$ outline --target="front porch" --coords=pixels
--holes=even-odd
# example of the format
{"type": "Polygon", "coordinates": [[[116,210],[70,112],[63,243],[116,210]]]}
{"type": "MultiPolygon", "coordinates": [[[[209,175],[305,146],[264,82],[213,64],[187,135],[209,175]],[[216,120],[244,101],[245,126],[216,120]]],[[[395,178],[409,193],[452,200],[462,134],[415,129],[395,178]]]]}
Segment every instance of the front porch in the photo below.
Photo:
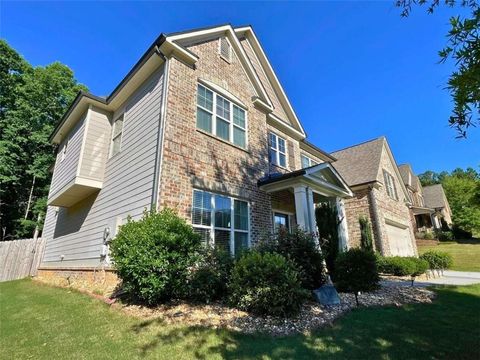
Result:
{"type": "Polygon", "coordinates": [[[318,232],[315,215],[315,208],[318,203],[330,202],[336,206],[338,217],[338,231],[341,248],[348,249],[348,229],[343,199],[353,196],[353,194],[343,179],[329,163],[322,163],[311,167],[283,174],[275,174],[259,181],[259,187],[271,195],[272,203],[272,219],[275,231],[280,225],[289,228],[297,226],[317,236],[318,232]]]}
{"type": "Polygon", "coordinates": [[[435,212],[433,209],[422,207],[413,206],[412,209],[415,221],[415,232],[431,232],[438,227],[433,216],[435,212]]]}

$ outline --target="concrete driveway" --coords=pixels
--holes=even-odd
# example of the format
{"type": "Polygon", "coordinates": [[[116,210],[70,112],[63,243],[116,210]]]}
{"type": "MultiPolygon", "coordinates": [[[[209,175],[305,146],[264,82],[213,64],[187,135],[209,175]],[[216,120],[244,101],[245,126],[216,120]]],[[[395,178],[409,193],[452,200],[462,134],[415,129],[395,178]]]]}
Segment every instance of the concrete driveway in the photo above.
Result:
{"type": "MultiPolygon", "coordinates": [[[[463,285],[480,284],[480,272],[468,272],[454,271],[446,270],[443,277],[431,278],[427,280],[415,281],[415,286],[419,286],[424,287],[434,285],[463,285]]],[[[385,280],[380,283],[385,286],[393,286],[404,285],[408,286],[412,285],[410,281],[399,281],[385,280]]]]}

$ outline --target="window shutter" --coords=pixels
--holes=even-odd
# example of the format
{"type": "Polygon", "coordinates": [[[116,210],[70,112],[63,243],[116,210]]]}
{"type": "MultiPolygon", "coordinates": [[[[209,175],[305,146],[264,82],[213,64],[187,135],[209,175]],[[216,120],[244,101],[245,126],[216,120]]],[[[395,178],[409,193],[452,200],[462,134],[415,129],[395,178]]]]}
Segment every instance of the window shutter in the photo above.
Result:
{"type": "Polygon", "coordinates": [[[293,143],[291,141],[287,141],[288,143],[288,165],[291,170],[295,170],[296,168],[295,159],[295,155],[293,143]]]}

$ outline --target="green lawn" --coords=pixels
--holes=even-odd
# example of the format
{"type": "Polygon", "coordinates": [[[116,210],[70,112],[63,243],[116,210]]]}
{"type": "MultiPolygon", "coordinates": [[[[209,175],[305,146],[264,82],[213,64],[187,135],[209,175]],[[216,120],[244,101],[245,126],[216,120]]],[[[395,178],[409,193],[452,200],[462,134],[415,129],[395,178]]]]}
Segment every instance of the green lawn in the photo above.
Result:
{"type": "Polygon", "coordinates": [[[163,324],[161,320],[146,321],[129,317],[99,301],[74,291],[50,287],[28,280],[0,283],[0,359],[120,359],[152,358],[161,359],[219,358],[236,359],[309,359],[321,357],[325,358],[406,359],[480,359],[480,286],[438,288],[438,298],[433,304],[413,305],[397,308],[392,307],[356,310],[344,317],[333,326],[308,336],[302,335],[280,338],[274,338],[262,335],[243,335],[223,330],[182,327],[163,324]]]}
{"type": "Polygon", "coordinates": [[[470,240],[472,241],[456,242],[441,242],[437,245],[429,246],[418,246],[418,251],[420,255],[429,250],[435,250],[447,252],[452,255],[454,262],[452,270],[465,271],[480,271],[480,240],[470,240]]]}

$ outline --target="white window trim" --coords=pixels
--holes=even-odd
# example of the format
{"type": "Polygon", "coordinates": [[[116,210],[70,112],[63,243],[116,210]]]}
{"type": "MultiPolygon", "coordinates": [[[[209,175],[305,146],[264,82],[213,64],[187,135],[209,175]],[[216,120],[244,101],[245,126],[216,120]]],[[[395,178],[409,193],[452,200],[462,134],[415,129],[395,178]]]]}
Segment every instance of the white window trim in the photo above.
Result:
{"type": "Polygon", "coordinates": [[[123,113],[116,117],[112,124],[112,128],[110,145],[109,158],[111,158],[118,154],[122,151],[123,136],[125,121],[125,113],[123,113]],[[121,132],[115,136],[114,137],[115,126],[115,122],[121,118],[123,117],[122,128],[121,132]],[[113,153],[114,139],[119,136],[120,138],[120,146],[118,151],[114,155],[113,153]]]}
{"type": "Polygon", "coordinates": [[[64,145],[63,146],[61,154],[61,162],[63,162],[65,160],[67,152],[69,142],[69,138],[67,138],[64,145]]]}
{"type": "Polygon", "coordinates": [[[248,147],[248,113],[244,106],[220,94],[211,88],[201,83],[197,83],[197,102],[196,106],[204,111],[208,113],[212,116],[212,129],[211,133],[202,129],[197,128],[198,130],[206,132],[218,138],[222,141],[225,141],[239,148],[246,150],[248,147]],[[212,111],[209,110],[202,106],[198,102],[198,86],[201,86],[213,93],[212,106],[212,111]],[[230,113],[230,119],[227,119],[222,116],[216,114],[217,101],[217,97],[220,97],[230,103],[229,109],[230,113]],[[229,139],[224,139],[217,135],[217,117],[229,123],[229,139]],[[244,111],[245,117],[245,126],[244,128],[234,123],[233,118],[233,111],[234,105],[243,111],[244,111]],[[245,147],[235,144],[233,140],[233,131],[234,127],[245,131],[245,147]]]}
{"type": "Polygon", "coordinates": [[[228,62],[229,63],[231,63],[232,59],[232,46],[230,42],[226,36],[224,37],[220,37],[218,43],[218,52],[221,58],[228,62]],[[227,42],[229,51],[228,58],[227,58],[222,54],[221,47],[222,39],[223,39],[227,42]]]}
{"type": "Polygon", "coordinates": [[[230,253],[233,257],[235,254],[235,240],[234,236],[236,232],[247,233],[247,247],[250,248],[251,246],[251,234],[250,211],[250,204],[248,201],[235,197],[230,196],[201,189],[194,188],[192,192],[192,204],[191,209],[193,210],[193,202],[194,196],[195,191],[205,192],[211,194],[211,222],[210,226],[198,224],[193,224],[193,212],[192,210],[192,214],[191,223],[193,228],[203,229],[210,230],[210,243],[213,248],[215,245],[215,230],[230,231],[230,253]],[[230,227],[228,228],[219,227],[215,226],[215,195],[226,197],[230,199],[230,217],[231,215],[230,227]],[[248,230],[235,229],[234,208],[234,200],[241,201],[247,204],[247,224],[248,230]]]}
{"type": "Polygon", "coordinates": [[[309,159],[308,160],[309,165],[306,167],[312,167],[310,166],[318,165],[319,163],[307,155],[303,153],[301,153],[301,164],[303,168],[303,158],[309,159]]]}
{"type": "Polygon", "coordinates": [[[271,163],[274,165],[283,168],[288,169],[288,144],[286,139],[271,131],[268,132],[268,137],[270,137],[270,135],[274,135],[276,138],[276,147],[272,147],[270,143],[270,138],[268,138],[268,139],[269,145],[268,143],[269,150],[272,149],[275,151],[276,161],[276,163],[271,163]],[[283,140],[285,144],[285,152],[281,152],[279,148],[279,139],[283,140]],[[285,157],[285,165],[281,165],[280,162],[280,154],[283,154],[285,157]]]}
{"type": "Polygon", "coordinates": [[[398,201],[398,193],[395,186],[395,182],[393,176],[387,170],[383,169],[384,177],[387,195],[391,198],[398,201]]]}
{"type": "Polygon", "coordinates": [[[275,216],[276,214],[285,215],[287,216],[288,226],[288,231],[291,232],[292,232],[293,229],[292,228],[293,226],[292,221],[294,214],[293,212],[290,212],[283,210],[272,209],[272,219],[273,229],[275,232],[275,216]]]}

